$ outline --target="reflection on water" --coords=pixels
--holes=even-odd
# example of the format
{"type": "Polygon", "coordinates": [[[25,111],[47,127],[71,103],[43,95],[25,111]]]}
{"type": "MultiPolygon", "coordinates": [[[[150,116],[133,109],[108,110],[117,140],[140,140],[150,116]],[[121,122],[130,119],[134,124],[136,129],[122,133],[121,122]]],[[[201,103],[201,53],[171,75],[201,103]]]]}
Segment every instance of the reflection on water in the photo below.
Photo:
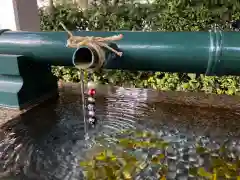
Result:
{"type": "MultiPolygon", "coordinates": [[[[89,146],[93,147],[95,143],[99,144],[98,140],[101,136],[101,144],[109,148],[123,144],[127,140],[132,142],[133,147],[126,146],[127,151],[132,152],[138,157],[144,157],[148,159],[161,152],[165,155],[164,162],[168,167],[167,179],[196,179],[197,176],[190,175],[190,171],[194,171],[193,167],[204,167],[211,172],[211,159],[212,155],[210,151],[215,153],[215,156],[226,156],[228,162],[232,162],[236,164],[239,160],[240,147],[239,140],[239,127],[240,125],[238,113],[227,111],[229,110],[208,109],[183,106],[168,104],[160,104],[148,103],[149,95],[147,90],[119,88],[108,93],[110,95],[103,97],[99,97],[97,101],[97,115],[100,120],[96,129],[91,129],[90,132],[91,141],[86,145],[84,138],[84,125],[82,113],[80,92],[79,89],[74,90],[68,89],[63,90],[57,103],[53,102],[40,106],[17,118],[2,125],[0,132],[0,175],[2,179],[12,175],[12,179],[37,180],[66,180],[83,179],[81,168],[79,164],[89,152],[89,146]],[[148,142],[150,139],[136,137],[131,134],[123,134],[123,130],[134,130],[141,132],[151,132],[154,138],[169,143],[169,146],[162,150],[148,144],[144,146],[140,146],[142,142],[148,142]],[[221,147],[226,147],[227,151],[221,152],[217,151],[221,147]],[[195,152],[203,147],[200,154],[195,152]]],[[[135,179],[144,179],[148,176],[152,179],[158,178],[153,166],[149,166],[135,179]]]]}
{"type": "Polygon", "coordinates": [[[119,88],[120,89],[117,89],[115,93],[110,95],[104,99],[103,103],[99,104],[98,113],[100,117],[99,117],[102,121],[102,125],[99,132],[98,133],[102,131],[102,130],[106,130],[109,132],[107,133],[108,135],[110,130],[114,131],[112,132],[121,131],[127,128],[135,128],[139,125],[139,121],[144,117],[146,118],[151,112],[153,108],[149,105],[146,102],[147,96],[147,92],[146,90],[136,89],[135,90],[119,88]]]}

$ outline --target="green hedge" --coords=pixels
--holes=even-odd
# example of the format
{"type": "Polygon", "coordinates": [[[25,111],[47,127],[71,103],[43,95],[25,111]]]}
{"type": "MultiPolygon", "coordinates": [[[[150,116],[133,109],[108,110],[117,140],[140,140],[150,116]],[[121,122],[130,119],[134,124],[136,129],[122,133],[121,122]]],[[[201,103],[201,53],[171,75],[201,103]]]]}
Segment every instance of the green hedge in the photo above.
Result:
{"type": "MultiPolygon", "coordinates": [[[[222,1],[196,0],[157,0],[152,4],[129,3],[129,1],[121,0],[115,0],[114,3],[108,3],[104,0],[100,0],[100,4],[91,6],[87,12],[82,12],[76,7],[57,6],[51,17],[42,9],[40,9],[41,21],[41,26],[42,30],[55,31],[62,30],[58,23],[61,21],[71,30],[101,30],[105,31],[114,30],[169,31],[197,31],[210,29],[212,25],[216,23],[226,30],[231,30],[229,23],[226,21],[239,19],[240,15],[240,3],[236,0],[226,0],[221,4],[222,1]]],[[[202,91],[207,93],[211,93],[235,95],[240,91],[239,84],[240,78],[235,76],[209,77],[202,75],[158,72],[154,73],[150,72],[135,72],[115,70],[103,70],[94,73],[94,78],[101,83],[122,86],[149,88],[164,90],[185,91],[202,91]]],[[[59,79],[66,81],[79,82],[79,75],[78,70],[74,68],[54,67],[53,71],[59,79]]]]}

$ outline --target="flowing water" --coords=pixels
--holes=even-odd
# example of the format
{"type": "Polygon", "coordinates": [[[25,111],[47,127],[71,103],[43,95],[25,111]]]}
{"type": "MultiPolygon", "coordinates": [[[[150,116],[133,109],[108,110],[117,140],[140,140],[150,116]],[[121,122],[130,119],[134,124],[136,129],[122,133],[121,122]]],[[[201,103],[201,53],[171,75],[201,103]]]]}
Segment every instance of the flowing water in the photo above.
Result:
{"type": "MultiPolygon", "coordinates": [[[[225,109],[204,108],[162,103],[154,103],[155,99],[151,95],[151,91],[143,89],[127,89],[121,88],[111,89],[104,89],[106,96],[97,97],[97,109],[98,125],[93,129],[88,129],[89,141],[85,140],[84,120],[82,110],[82,100],[79,87],[64,87],[60,93],[60,97],[57,101],[49,102],[33,109],[26,113],[2,125],[0,131],[0,179],[25,180],[72,180],[83,179],[84,166],[80,166],[81,162],[91,161],[92,157],[106,149],[114,154],[114,163],[120,160],[125,174],[120,179],[145,179],[155,180],[165,177],[170,180],[205,179],[214,179],[217,173],[219,179],[236,179],[239,174],[240,132],[240,116],[238,111],[232,111],[225,109]],[[135,166],[139,169],[134,173],[127,175],[131,168],[135,166]]],[[[104,171],[100,170],[102,175],[110,175],[104,171]]],[[[111,162],[112,168],[119,168],[111,162]]],[[[103,166],[110,162],[104,161],[103,166]]]]}
{"type": "Polygon", "coordinates": [[[81,89],[80,89],[82,101],[82,111],[83,115],[84,125],[85,138],[87,141],[89,137],[88,136],[88,124],[87,119],[86,104],[85,89],[84,74],[84,70],[80,70],[80,81],[81,89]]]}

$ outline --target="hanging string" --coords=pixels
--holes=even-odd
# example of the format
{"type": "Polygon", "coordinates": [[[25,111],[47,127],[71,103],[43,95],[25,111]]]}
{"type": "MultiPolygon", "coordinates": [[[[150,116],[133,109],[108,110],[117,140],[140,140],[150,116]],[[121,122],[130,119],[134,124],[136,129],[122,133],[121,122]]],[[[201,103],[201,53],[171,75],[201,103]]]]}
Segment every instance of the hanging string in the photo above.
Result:
{"type": "Polygon", "coordinates": [[[95,99],[96,91],[96,84],[93,79],[93,73],[88,72],[88,81],[87,88],[88,86],[87,93],[87,108],[88,112],[87,119],[88,117],[88,122],[92,127],[96,127],[95,126],[97,122],[96,111],[96,103],[95,105],[96,101],[95,99]]]}

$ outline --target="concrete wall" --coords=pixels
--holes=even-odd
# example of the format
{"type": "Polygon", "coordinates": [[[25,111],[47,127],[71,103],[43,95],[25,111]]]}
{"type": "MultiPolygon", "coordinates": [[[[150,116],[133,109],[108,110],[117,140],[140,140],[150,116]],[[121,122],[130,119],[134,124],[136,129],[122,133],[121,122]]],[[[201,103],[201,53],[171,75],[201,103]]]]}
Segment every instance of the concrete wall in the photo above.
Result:
{"type": "Polygon", "coordinates": [[[23,30],[21,31],[40,31],[40,20],[38,15],[38,11],[37,0],[0,0],[0,29],[23,30]]]}

